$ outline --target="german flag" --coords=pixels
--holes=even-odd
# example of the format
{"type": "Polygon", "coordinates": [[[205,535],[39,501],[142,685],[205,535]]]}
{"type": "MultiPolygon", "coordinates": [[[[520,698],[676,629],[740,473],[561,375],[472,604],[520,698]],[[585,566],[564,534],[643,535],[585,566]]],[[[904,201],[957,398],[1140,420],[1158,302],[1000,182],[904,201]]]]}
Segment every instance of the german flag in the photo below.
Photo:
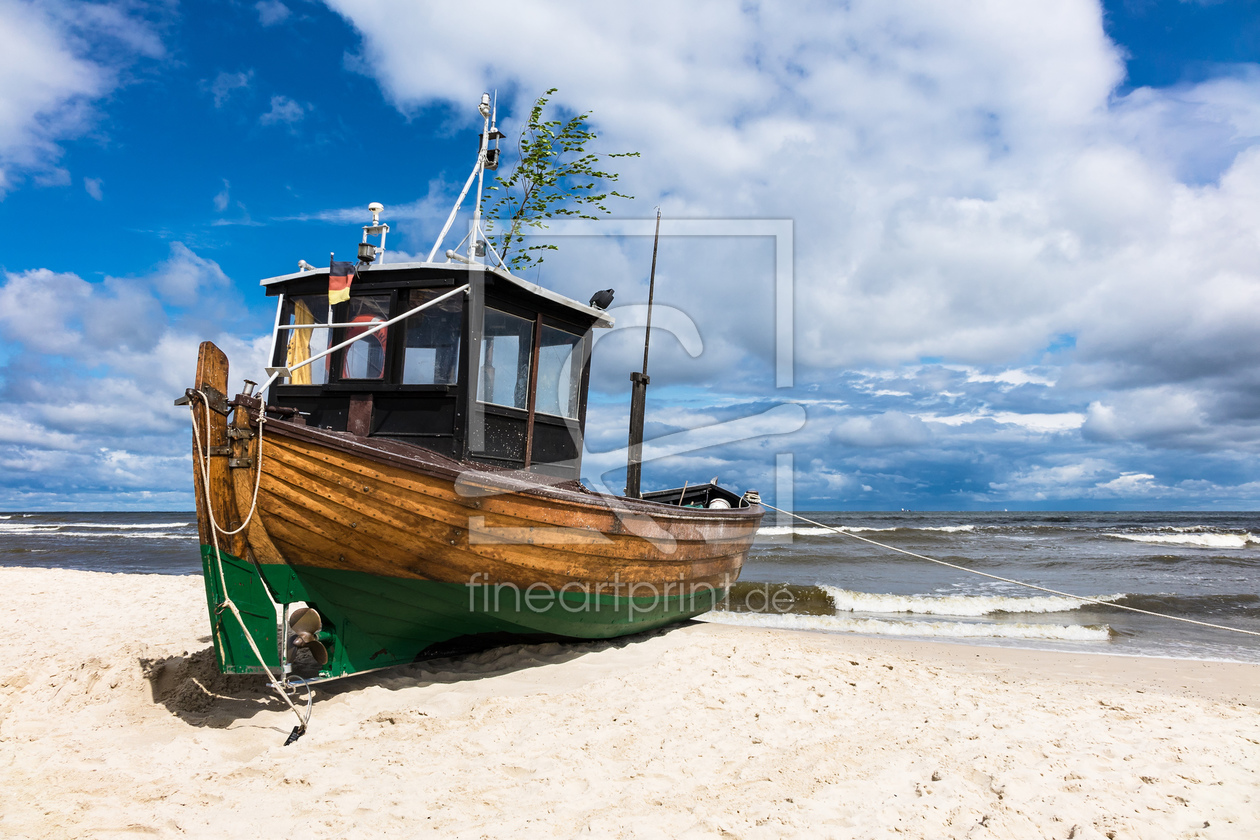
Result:
{"type": "Polygon", "coordinates": [[[329,286],[329,301],[330,305],[347,301],[350,296],[349,290],[356,273],[356,268],[353,262],[330,261],[329,286]]]}

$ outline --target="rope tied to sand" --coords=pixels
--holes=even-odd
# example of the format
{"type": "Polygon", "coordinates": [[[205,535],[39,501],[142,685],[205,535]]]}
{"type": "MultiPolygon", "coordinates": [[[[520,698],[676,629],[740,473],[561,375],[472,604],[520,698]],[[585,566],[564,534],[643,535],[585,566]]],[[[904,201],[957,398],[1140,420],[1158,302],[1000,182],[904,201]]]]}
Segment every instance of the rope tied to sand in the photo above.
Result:
{"type": "Polygon", "coordinates": [[[1078,595],[1049,588],[976,570],[882,543],[839,528],[821,523],[787,510],[780,509],[761,500],[761,505],[771,510],[788,515],[803,522],[895,552],[957,570],[1034,590],[1095,604],[1147,615],[1219,630],[1260,637],[1260,632],[1156,612],[1100,599],[1078,595]]]}
{"type": "MultiPolygon", "coordinates": [[[[208,451],[202,452],[202,435],[198,426],[196,403],[191,404],[192,421],[196,453],[203,490],[203,499],[209,523],[219,581],[224,600],[215,610],[220,614],[225,606],[231,610],[248,644],[267,676],[272,687],[298,718],[299,726],[290,737],[289,744],[298,735],[305,731],[310,719],[310,690],[308,685],[308,708],[305,716],[299,711],[269,667],[248,628],[237,606],[228,595],[219,542],[219,534],[231,536],[241,532],[248,526],[257,507],[262,468],[263,450],[263,430],[266,420],[266,401],[260,400],[256,473],[250,510],[239,527],[231,531],[224,530],[215,520],[210,490],[209,461],[208,449],[210,445],[209,431],[211,422],[209,400],[201,390],[193,389],[204,407],[206,427],[205,445],[208,451]]],[[[264,586],[269,598],[271,592],[264,586]]],[[[273,605],[278,606],[272,598],[273,605]]]]}

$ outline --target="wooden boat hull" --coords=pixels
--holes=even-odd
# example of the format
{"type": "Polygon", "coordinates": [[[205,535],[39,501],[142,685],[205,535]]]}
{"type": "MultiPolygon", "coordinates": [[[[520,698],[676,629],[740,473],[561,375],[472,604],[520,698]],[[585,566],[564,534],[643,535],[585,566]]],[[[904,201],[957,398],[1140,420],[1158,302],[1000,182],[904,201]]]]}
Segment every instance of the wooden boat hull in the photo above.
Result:
{"type": "Polygon", "coordinates": [[[763,514],[760,506],[714,511],[602,496],[574,487],[545,486],[534,476],[455,461],[407,444],[322,430],[268,418],[259,423],[259,403],[238,395],[230,427],[226,405],[208,406],[200,395],[223,393],[228,365],[219,348],[203,343],[194,400],[197,501],[208,600],[220,666],[226,673],[285,668],[285,614],[296,603],[311,606],[322,615],[329,660],[319,673],[327,678],[397,664],[440,653],[465,640],[539,634],[575,638],[606,638],[650,629],[709,611],[736,581],[763,514]],[[229,596],[242,616],[222,607],[229,596]]]}

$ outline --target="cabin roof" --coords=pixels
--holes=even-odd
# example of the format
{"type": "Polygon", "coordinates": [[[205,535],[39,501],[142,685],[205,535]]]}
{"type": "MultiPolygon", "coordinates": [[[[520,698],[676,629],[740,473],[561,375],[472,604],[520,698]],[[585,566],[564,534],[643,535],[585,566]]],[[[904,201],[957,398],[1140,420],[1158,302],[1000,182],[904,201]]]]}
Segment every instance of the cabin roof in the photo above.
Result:
{"type": "MultiPolygon", "coordinates": [[[[614,318],[603,310],[582,303],[520,278],[498,267],[476,266],[497,278],[507,282],[526,292],[543,298],[559,305],[576,310],[595,319],[594,327],[613,327],[614,318]]],[[[361,277],[387,272],[421,269],[436,269],[444,271],[470,271],[471,266],[452,262],[402,262],[366,266],[359,269],[361,277]]],[[[324,267],[267,278],[260,281],[261,286],[266,287],[290,281],[328,275],[330,268],[324,267]]]]}

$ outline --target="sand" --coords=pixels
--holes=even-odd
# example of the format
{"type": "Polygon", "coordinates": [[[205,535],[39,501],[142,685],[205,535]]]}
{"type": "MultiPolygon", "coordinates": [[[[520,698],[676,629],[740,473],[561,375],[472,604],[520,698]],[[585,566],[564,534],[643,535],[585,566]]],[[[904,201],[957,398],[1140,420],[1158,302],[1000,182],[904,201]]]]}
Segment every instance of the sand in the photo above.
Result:
{"type": "Polygon", "coordinates": [[[311,731],[293,746],[281,746],[295,719],[254,677],[220,677],[214,670],[200,578],[0,568],[6,645],[0,675],[0,836],[42,838],[136,835],[295,838],[394,836],[520,837],[1155,838],[1253,838],[1260,835],[1260,666],[1035,652],[700,624],[608,643],[524,646],[349,678],[318,688],[311,731]]]}

